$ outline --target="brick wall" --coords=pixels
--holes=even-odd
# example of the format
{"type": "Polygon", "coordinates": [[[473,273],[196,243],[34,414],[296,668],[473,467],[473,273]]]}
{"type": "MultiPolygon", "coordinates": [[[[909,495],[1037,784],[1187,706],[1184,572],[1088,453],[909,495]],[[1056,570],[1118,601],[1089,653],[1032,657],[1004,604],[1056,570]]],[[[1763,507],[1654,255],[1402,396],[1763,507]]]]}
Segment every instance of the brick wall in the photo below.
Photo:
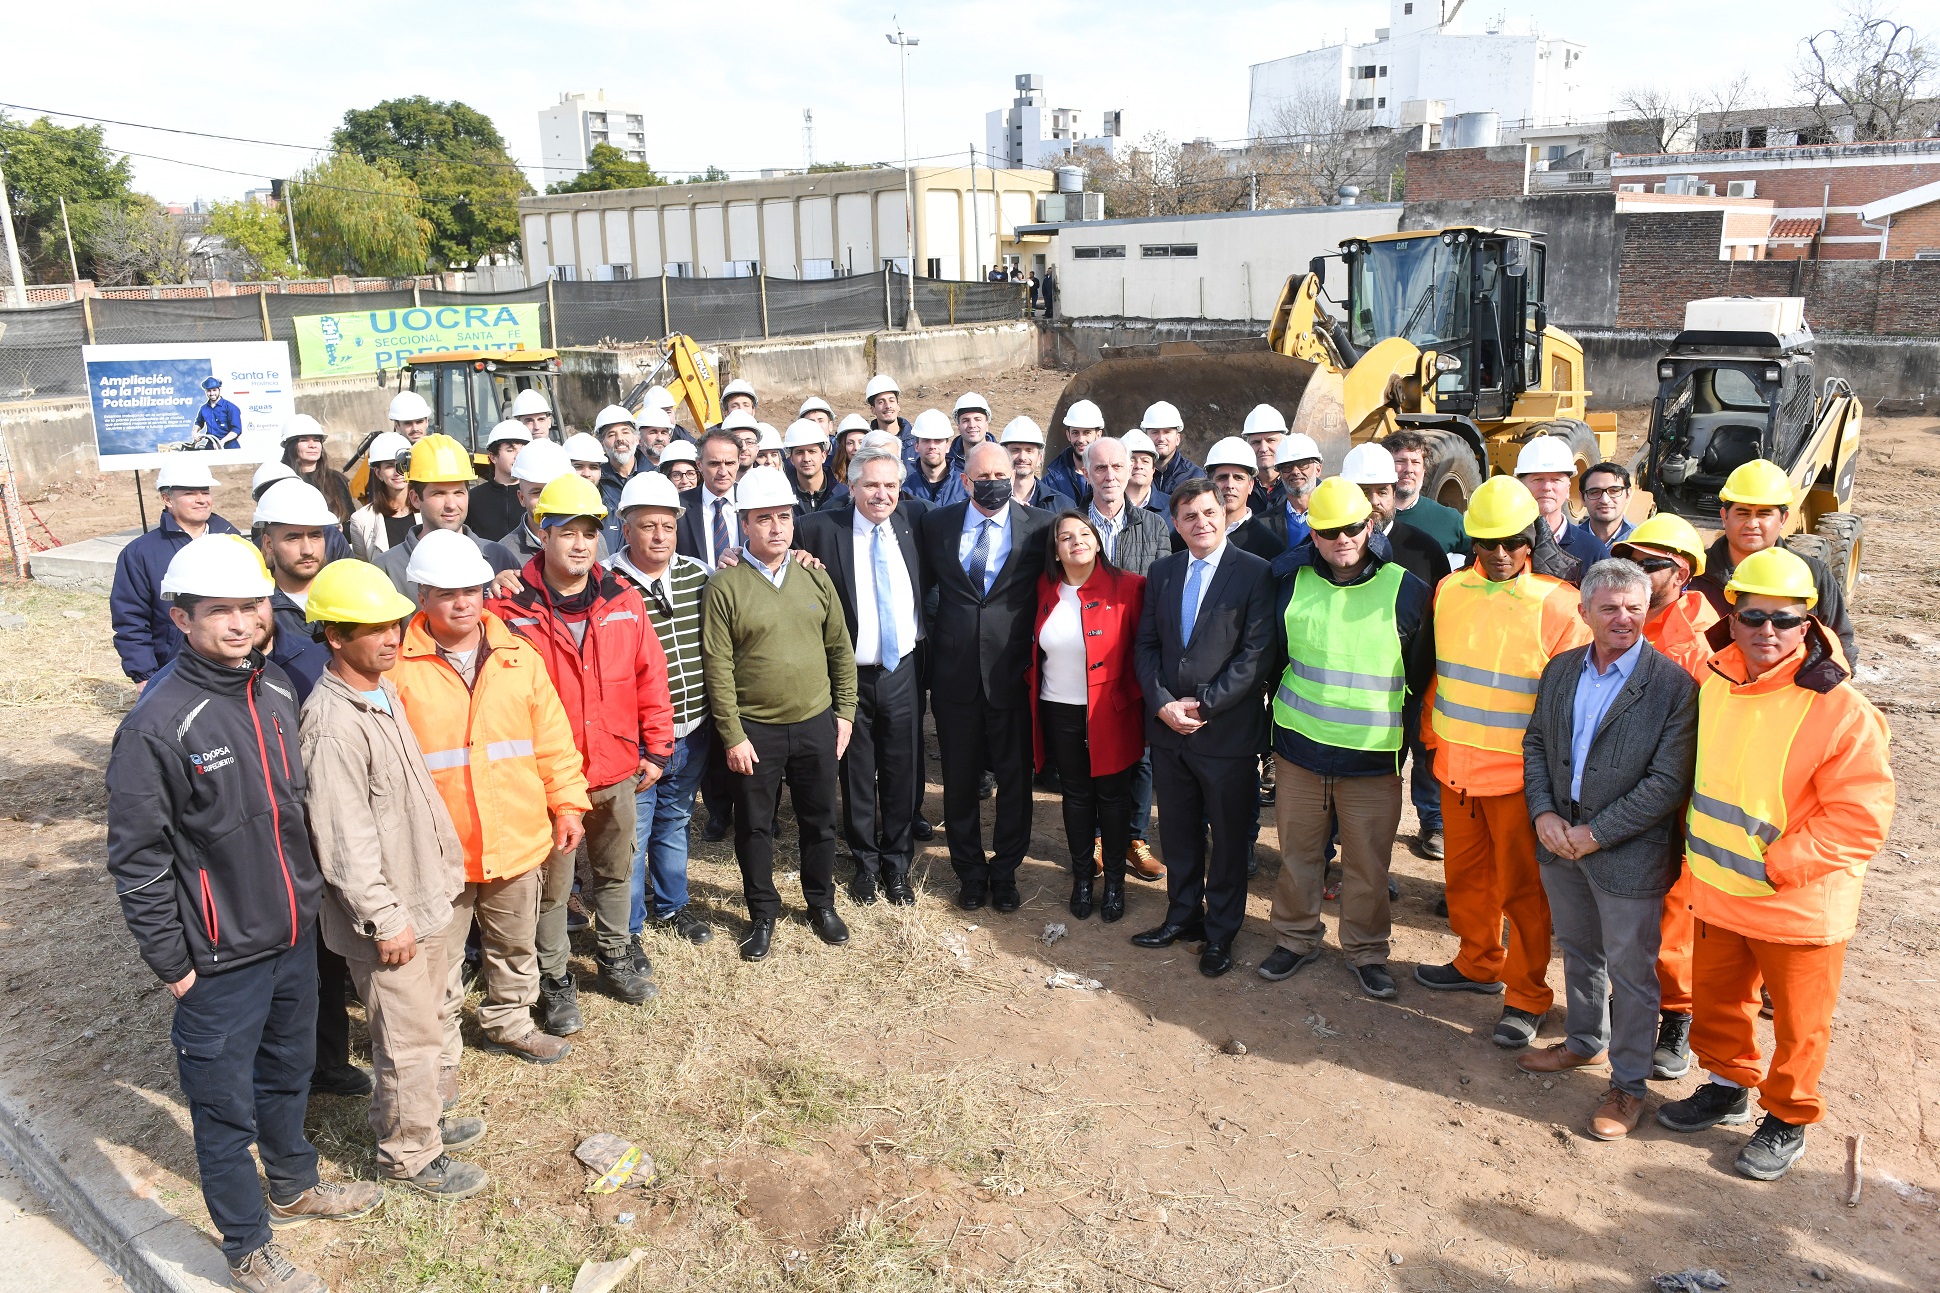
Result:
{"type": "Polygon", "coordinates": [[[1893,216],[1888,245],[1888,257],[1912,259],[1920,250],[1940,249],[1940,201],[1893,216]]]}
{"type": "Polygon", "coordinates": [[[1411,202],[1457,200],[1522,196],[1527,190],[1527,151],[1518,145],[1512,146],[1419,151],[1408,154],[1405,162],[1404,185],[1406,199],[1411,202]]]}

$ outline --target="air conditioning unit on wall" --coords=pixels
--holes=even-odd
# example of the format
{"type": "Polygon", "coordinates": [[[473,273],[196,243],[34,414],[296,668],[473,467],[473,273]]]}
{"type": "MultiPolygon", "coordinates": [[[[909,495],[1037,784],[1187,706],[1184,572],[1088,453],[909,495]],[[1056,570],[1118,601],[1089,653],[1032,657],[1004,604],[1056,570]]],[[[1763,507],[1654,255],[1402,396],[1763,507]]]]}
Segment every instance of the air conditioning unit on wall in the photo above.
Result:
{"type": "Polygon", "coordinates": [[[1756,196],[1756,181],[1748,180],[1728,181],[1726,187],[1726,196],[1733,198],[1752,198],[1756,196]]]}

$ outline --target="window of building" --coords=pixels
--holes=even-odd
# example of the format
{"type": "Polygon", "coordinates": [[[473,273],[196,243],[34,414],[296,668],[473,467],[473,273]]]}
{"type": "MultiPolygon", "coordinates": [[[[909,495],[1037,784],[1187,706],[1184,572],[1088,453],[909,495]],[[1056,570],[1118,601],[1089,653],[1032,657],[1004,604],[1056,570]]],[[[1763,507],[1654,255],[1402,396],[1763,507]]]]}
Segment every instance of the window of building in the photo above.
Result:
{"type": "Polygon", "coordinates": [[[1363,111],[1372,110],[1374,106],[1374,100],[1371,96],[1353,99],[1353,108],[1357,111],[1363,111]]]}
{"type": "Polygon", "coordinates": [[[1376,108],[1385,109],[1387,101],[1385,97],[1378,97],[1376,103],[1376,108]]]}
{"type": "Polygon", "coordinates": [[[1121,260],[1125,258],[1126,248],[1122,245],[1091,245],[1075,247],[1073,253],[1074,259],[1097,260],[1121,260]]]}
{"type": "Polygon", "coordinates": [[[577,281],[578,275],[577,265],[554,265],[552,269],[552,276],[556,281],[571,282],[577,281]]]}
{"type": "Polygon", "coordinates": [[[1414,11],[1414,6],[1412,2],[1403,4],[1404,15],[1412,15],[1414,11]]]}
{"type": "Polygon", "coordinates": [[[1764,148],[1768,146],[1769,131],[1767,127],[1748,127],[1746,133],[1746,148],[1764,148]]]}
{"type": "Polygon", "coordinates": [[[931,279],[939,279],[943,278],[942,269],[942,262],[940,258],[932,257],[926,259],[926,271],[925,276],[931,279]]]}
{"type": "Polygon", "coordinates": [[[668,262],[663,265],[663,274],[669,278],[695,278],[694,269],[692,262],[668,262]]]}
{"type": "Polygon", "coordinates": [[[1916,250],[1914,259],[1922,261],[1940,261],[1940,247],[1924,247],[1916,250]]]}
{"type": "Polygon", "coordinates": [[[1385,65],[1380,65],[1378,69],[1378,76],[1384,78],[1388,76],[1388,67],[1385,65]]]}
{"type": "Polygon", "coordinates": [[[1355,75],[1356,79],[1364,79],[1368,80],[1375,79],[1376,75],[1376,65],[1362,65],[1357,68],[1355,75]]]}
{"type": "Polygon", "coordinates": [[[1797,145],[1802,146],[1828,146],[1835,142],[1833,131],[1828,126],[1801,127],[1797,132],[1797,145]]]}
{"type": "Polygon", "coordinates": [[[1146,259],[1169,258],[1197,258],[1197,244],[1147,244],[1141,246],[1142,257],[1146,259]]]}

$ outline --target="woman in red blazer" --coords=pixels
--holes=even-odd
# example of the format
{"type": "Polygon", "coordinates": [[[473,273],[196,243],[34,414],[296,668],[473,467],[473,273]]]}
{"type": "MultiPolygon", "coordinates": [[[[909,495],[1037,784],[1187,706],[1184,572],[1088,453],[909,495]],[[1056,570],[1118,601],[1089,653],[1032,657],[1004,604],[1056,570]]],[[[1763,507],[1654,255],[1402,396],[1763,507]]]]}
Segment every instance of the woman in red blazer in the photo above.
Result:
{"type": "Polygon", "coordinates": [[[1035,769],[1054,766],[1061,782],[1063,818],[1075,876],[1069,909],[1080,920],[1092,914],[1094,881],[1102,858],[1106,877],[1100,917],[1110,923],[1124,916],[1125,855],[1131,839],[1132,809],[1131,776],[1145,746],[1143,698],[1131,660],[1144,597],[1145,578],[1117,569],[1105,555],[1102,537],[1085,513],[1071,509],[1056,517],[1047,542],[1046,569],[1040,581],[1028,690],[1032,698],[1035,769]]]}

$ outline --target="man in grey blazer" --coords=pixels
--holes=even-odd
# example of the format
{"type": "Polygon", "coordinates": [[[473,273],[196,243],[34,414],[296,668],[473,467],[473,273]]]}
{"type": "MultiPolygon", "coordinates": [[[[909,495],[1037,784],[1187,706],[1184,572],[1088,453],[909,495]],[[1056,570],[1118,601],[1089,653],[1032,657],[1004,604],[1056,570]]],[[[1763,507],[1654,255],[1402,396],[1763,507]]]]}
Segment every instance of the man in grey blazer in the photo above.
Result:
{"type": "Polygon", "coordinates": [[[1604,559],[1582,576],[1579,612],[1593,634],[1592,644],[1559,654],[1545,667],[1524,741],[1525,787],[1555,939],[1565,960],[1568,1039],[1518,1058],[1525,1072],[1552,1073],[1601,1063],[1610,1062],[1613,1082],[1597,1103],[1589,1129],[1600,1140],[1620,1139],[1635,1129],[1642,1114],[1658,1025],[1659,985],[1656,970],[1663,899],[1682,867],[1679,816],[1690,791],[1695,759],[1698,688],[1686,671],[1643,639],[1650,598],[1649,576],[1630,560],[1604,559]]]}

